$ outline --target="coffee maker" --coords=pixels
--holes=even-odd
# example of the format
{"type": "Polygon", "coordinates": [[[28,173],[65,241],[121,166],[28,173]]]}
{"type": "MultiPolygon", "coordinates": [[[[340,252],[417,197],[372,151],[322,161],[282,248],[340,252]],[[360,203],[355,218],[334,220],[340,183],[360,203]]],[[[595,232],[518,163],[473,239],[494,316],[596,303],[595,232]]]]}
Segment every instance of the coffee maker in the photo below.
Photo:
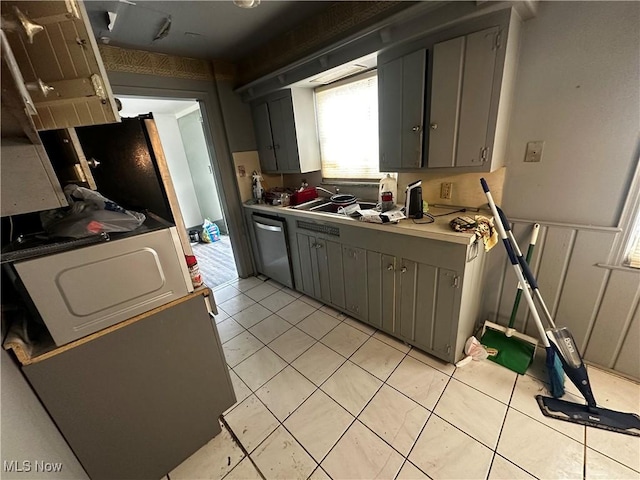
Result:
{"type": "Polygon", "coordinates": [[[414,218],[419,219],[423,217],[423,206],[421,180],[418,180],[408,185],[406,189],[405,215],[409,218],[414,218]]]}

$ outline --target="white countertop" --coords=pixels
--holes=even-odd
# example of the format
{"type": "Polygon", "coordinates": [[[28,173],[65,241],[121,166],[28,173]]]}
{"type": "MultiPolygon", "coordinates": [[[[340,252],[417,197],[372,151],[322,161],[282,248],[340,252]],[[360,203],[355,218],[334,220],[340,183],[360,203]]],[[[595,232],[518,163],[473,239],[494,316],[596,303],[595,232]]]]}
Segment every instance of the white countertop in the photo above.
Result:
{"type": "MultiPolygon", "coordinates": [[[[428,217],[419,220],[405,219],[396,224],[379,224],[360,221],[353,218],[320,212],[299,210],[288,207],[274,206],[263,204],[245,205],[245,207],[272,214],[293,216],[303,219],[329,222],[387,232],[396,233],[466,245],[474,243],[476,236],[472,233],[457,232],[451,229],[449,222],[458,216],[466,215],[473,218],[478,212],[461,212],[453,213],[440,217],[435,217],[435,222],[426,224],[416,223],[426,221],[428,217]]],[[[429,207],[429,213],[434,215],[446,214],[452,210],[448,208],[429,207]]],[[[484,211],[479,213],[485,215],[484,211]]]]}

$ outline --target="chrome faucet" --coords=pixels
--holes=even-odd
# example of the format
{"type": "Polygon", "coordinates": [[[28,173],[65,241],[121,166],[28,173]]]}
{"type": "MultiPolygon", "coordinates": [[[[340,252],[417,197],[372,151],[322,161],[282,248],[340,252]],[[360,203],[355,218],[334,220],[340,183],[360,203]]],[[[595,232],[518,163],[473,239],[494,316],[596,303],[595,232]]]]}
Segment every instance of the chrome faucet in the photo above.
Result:
{"type": "MultiPolygon", "coordinates": [[[[316,186],[315,188],[329,194],[329,195],[333,196],[334,194],[334,193],[322,187],[320,187],[316,186]]],[[[339,194],[339,188],[337,187],[335,187],[335,194],[339,194]]]]}

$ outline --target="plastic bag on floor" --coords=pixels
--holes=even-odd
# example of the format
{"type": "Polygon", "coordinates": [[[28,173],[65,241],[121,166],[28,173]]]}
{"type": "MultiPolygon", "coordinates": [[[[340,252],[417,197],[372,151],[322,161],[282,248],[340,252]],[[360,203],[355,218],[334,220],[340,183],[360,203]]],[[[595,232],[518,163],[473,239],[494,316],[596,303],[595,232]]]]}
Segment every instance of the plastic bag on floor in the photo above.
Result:
{"type": "Polygon", "coordinates": [[[124,232],[131,231],[142,225],[146,218],[144,214],[127,210],[95,191],[74,185],[67,185],[64,190],[71,209],[59,209],[42,212],[40,217],[44,230],[52,237],[64,237],[81,238],[93,235],[98,235],[104,232],[124,232]]]}
{"type": "Polygon", "coordinates": [[[218,226],[207,218],[204,222],[201,237],[202,241],[206,243],[211,243],[220,240],[220,232],[218,226]]]}

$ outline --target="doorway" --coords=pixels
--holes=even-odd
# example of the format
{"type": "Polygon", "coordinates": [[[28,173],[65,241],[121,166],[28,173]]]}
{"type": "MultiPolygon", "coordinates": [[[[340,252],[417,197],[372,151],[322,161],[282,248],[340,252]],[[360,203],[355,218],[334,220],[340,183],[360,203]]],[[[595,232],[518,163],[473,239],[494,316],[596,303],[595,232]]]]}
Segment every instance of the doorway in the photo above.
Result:
{"type": "Polygon", "coordinates": [[[122,103],[121,117],[135,117],[142,114],[152,114],[156,124],[184,222],[191,239],[192,247],[206,285],[212,288],[225,284],[238,278],[233,249],[228,235],[229,231],[219,194],[218,185],[212,166],[211,152],[208,148],[203,128],[200,106],[196,100],[173,99],[133,96],[118,96],[122,103]],[[206,222],[207,234],[203,234],[206,222]]]}

